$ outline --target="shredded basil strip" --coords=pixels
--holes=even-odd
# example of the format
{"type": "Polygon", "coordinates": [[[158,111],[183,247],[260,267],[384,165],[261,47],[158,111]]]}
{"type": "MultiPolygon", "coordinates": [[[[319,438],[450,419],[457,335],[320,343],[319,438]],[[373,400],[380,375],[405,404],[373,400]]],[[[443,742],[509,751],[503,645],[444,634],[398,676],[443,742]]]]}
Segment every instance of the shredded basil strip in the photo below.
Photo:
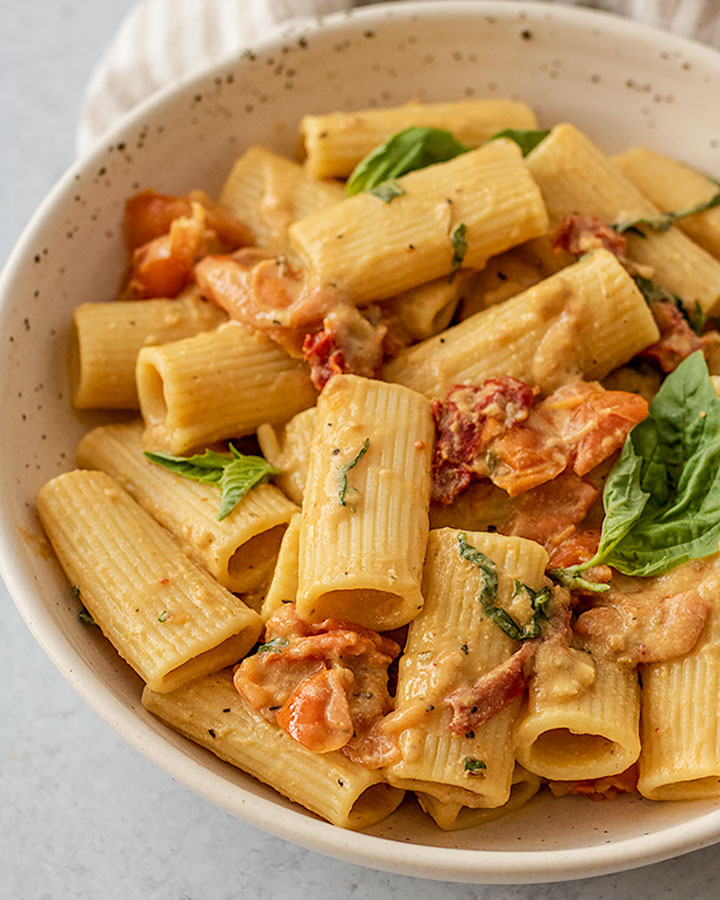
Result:
{"type": "Polygon", "coordinates": [[[464,760],[464,771],[474,775],[483,774],[487,768],[486,763],[482,760],[467,756],[464,760]]]}
{"type": "Polygon", "coordinates": [[[363,191],[370,191],[385,182],[430,165],[450,160],[472,149],[457,141],[450,132],[441,129],[425,127],[411,127],[395,134],[368,154],[364,159],[359,162],[351,174],[346,184],[346,193],[350,196],[363,191]]]}
{"type": "Polygon", "coordinates": [[[526,156],[550,133],[549,130],[532,130],[510,129],[504,129],[491,137],[490,140],[505,138],[512,140],[521,148],[522,155],[526,156]]]}
{"type": "Polygon", "coordinates": [[[650,406],[648,417],[633,428],[627,438],[619,458],[610,472],[603,493],[605,513],[598,552],[587,562],[551,573],[558,578],[571,578],[603,562],[628,575],[647,576],[661,575],[687,561],[717,552],[720,539],[720,401],[713,388],[702,351],[695,351],[666,378],[650,406]]]}
{"type": "Polygon", "coordinates": [[[496,564],[479,550],[468,543],[465,533],[460,533],[458,539],[460,555],[480,569],[483,577],[483,585],[478,597],[485,615],[489,618],[511,639],[521,641],[538,637],[541,631],[541,622],[547,619],[546,608],[551,596],[550,589],[545,587],[537,591],[519,581],[515,582],[514,596],[521,592],[527,592],[534,613],[531,618],[522,628],[505,609],[494,604],[498,594],[498,578],[496,564]]]}
{"type": "Polygon", "coordinates": [[[448,281],[452,282],[462,266],[467,251],[466,230],[466,225],[460,222],[452,231],[450,235],[453,252],[451,263],[451,272],[448,281]]]}
{"type": "Polygon", "coordinates": [[[378,198],[387,204],[391,203],[394,198],[405,195],[404,190],[396,180],[391,179],[381,183],[376,187],[369,190],[370,194],[378,198]]]}
{"type": "Polygon", "coordinates": [[[684,301],[677,295],[666,290],[652,280],[639,275],[634,275],[633,280],[650,307],[657,302],[671,303],[676,306],[686,320],[698,335],[702,334],[707,318],[698,301],[695,301],[694,315],[691,316],[684,301]]]}
{"type": "Polygon", "coordinates": [[[657,216],[643,216],[612,224],[609,226],[619,234],[629,231],[643,235],[636,226],[643,225],[659,232],[666,232],[679,220],[720,206],[720,191],[717,191],[711,198],[681,210],[664,212],[657,216]]]}
{"type": "Polygon", "coordinates": [[[340,471],[341,479],[340,487],[338,496],[341,504],[344,508],[347,505],[346,496],[348,489],[348,484],[347,473],[358,464],[369,448],[369,436],[365,440],[360,450],[351,462],[342,467],[340,471]]]}
{"type": "Polygon", "coordinates": [[[282,653],[282,648],[286,647],[289,642],[287,638],[282,637],[278,637],[272,639],[266,643],[259,645],[256,652],[261,653],[271,652],[276,653],[282,653]]]}
{"type": "Polygon", "coordinates": [[[221,492],[221,498],[217,518],[219,522],[228,516],[250,489],[268,480],[270,476],[279,475],[280,471],[271,465],[262,457],[242,454],[230,443],[230,454],[218,453],[207,449],[203,454],[185,457],[159,452],[144,452],[145,457],[152,462],[189,479],[201,482],[217,484],[221,492]]]}

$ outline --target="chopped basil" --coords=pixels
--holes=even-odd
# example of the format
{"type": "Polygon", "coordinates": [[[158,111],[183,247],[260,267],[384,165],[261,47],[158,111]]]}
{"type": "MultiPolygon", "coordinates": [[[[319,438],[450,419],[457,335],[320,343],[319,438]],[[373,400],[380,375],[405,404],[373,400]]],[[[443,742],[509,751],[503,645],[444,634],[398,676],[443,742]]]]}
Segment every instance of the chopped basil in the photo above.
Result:
{"type": "Polygon", "coordinates": [[[288,645],[288,639],[281,637],[277,637],[258,647],[256,653],[263,653],[270,652],[277,653],[281,653],[283,648],[288,645]]]}
{"type": "Polygon", "coordinates": [[[420,127],[411,127],[395,134],[360,161],[351,174],[346,184],[346,192],[350,196],[363,191],[371,191],[383,183],[432,164],[448,161],[470,150],[470,148],[457,141],[450,132],[436,128],[420,127]]]}
{"type": "Polygon", "coordinates": [[[230,454],[220,453],[208,450],[201,454],[185,457],[159,452],[145,452],[145,456],[152,462],[187,478],[206,483],[217,483],[221,491],[221,499],[217,517],[219,521],[227,517],[250,489],[266,481],[271,476],[280,474],[279,470],[273,467],[262,457],[242,454],[230,443],[230,454]]]}
{"type": "Polygon", "coordinates": [[[706,556],[717,551],[720,538],[720,401],[713,388],[702,352],[697,350],[666,378],[650,406],[648,417],[633,428],[626,440],[619,458],[609,474],[602,494],[606,512],[597,553],[587,562],[551,573],[557,578],[570,579],[597,564],[605,563],[628,575],[649,576],[662,574],[689,560],[706,556]]]}
{"type": "Polygon", "coordinates": [[[168,611],[164,609],[158,617],[158,622],[162,622],[161,623],[166,621],[168,617],[168,611]]]}
{"type": "Polygon", "coordinates": [[[368,192],[388,205],[394,199],[405,194],[404,190],[396,180],[391,179],[381,183],[376,187],[369,190],[368,192]]]}
{"type": "Polygon", "coordinates": [[[527,156],[550,132],[547,130],[528,130],[504,129],[491,137],[490,140],[505,138],[509,139],[515,142],[521,149],[523,156],[527,156]]]}
{"type": "Polygon", "coordinates": [[[498,582],[497,567],[491,559],[467,542],[465,533],[461,533],[458,537],[460,555],[481,569],[483,577],[483,584],[478,598],[481,604],[484,614],[490,619],[512,640],[522,641],[538,637],[541,632],[541,623],[547,619],[546,608],[551,596],[549,588],[545,587],[537,591],[519,581],[515,582],[514,596],[521,592],[527,592],[534,614],[522,628],[508,612],[494,603],[498,593],[498,582]]]}
{"type": "Polygon", "coordinates": [[[347,473],[357,465],[360,460],[365,454],[369,447],[369,437],[365,439],[361,448],[355,457],[347,464],[340,469],[340,485],[338,497],[343,508],[347,505],[346,496],[349,489],[348,484],[347,473]]]}
{"type": "Polygon", "coordinates": [[[79,622],[86,624],[90,624],[95,625],[97,624],[92,616],[85,606],[82,606],[80,610],[77,613],[77,618],[79,622]]]}
{"type": "Polygon", "coordinates": [[[472,563],[481,570],[483,578],[483,584],[478,598],[483,606],[492,602],[497,598],[498,588],[498,577],[496,564],[478,549],[469,544],[466,539],[466,534],[463,532],[458,535],[459,550],[461,557],[472,563]]]}
{"type": "Polygon", "coordinates": [[[618,233],[622,234],[628,231],[645,236],[636,226],[643,225],[660,232],[665,232],[679,220],[720,206],[720,190],[707,200],[703,201],[681,210],[664,212],[656,216],[643,216],[612,224],[610,227],[618,233]]]}
{"type": "Polygon", "coordinates": [[[487,768],[486,763],[482,760],[467,756],[464,760],[464,771],[469,774],[475,776],[479,775],[483,776],[487,768]]]}
{"type": "Polygon", "coordinates": [[[453,252],[451,263],[451,272],[449,278],[449,282],[453,281],[457,273],[462,266],[467,249],[466,232],[466,225],[460,222],[452,231],[450,236],[453,252]]]}

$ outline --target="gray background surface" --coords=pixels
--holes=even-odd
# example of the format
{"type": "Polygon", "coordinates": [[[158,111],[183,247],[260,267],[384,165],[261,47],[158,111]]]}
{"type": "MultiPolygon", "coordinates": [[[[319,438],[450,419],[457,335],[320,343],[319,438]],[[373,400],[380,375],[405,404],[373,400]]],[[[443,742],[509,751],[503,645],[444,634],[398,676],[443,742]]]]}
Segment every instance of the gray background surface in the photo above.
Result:
{"type": "MultiPolygon", "coordinates": [[[[122,741],[69,687],[33,640],[4,588],[0,588],[0,900],[97,900],[165,900],[224,900],[228,898],[330,898],[370,897],[381,900],[410,895],[416,900],[461,900],[499,898],[510,900],[590,900],[717,897],[720,880],[720,846],[629,873],[556,885],[518,886],[476,886],[447,884],[382,873],[325,858],[268,836],[237,820],[177,784],[122,741]]],[[[2,53],[0,57],[0,171],[2,175],[2,214],[0,218],[0,262],[6,259],[25,222],[73,157],[74,130],[84,84],[132,0],[32,0],[2,7],[2,53]]]]}

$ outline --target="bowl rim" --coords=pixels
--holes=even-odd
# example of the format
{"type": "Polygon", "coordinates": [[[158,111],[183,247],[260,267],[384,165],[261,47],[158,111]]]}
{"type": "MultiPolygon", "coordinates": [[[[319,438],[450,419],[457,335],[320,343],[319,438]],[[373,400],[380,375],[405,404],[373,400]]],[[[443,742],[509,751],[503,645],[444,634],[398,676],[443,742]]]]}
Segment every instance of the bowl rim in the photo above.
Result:
{"type": "MultiPolygon", "coordinates": [[[[432,879],[470,883],[531,883],[566,880],[617,872],[654,863],[720,841],[720,808],[706,813],[693,820],[608,844],[560,850],[504,851],[449,848],[404,842],[339,828],[298,809],[279,809],[276,802],[247,792],[240,811],[227,795],[225,778],[198,765],[185,752],[147,725],[110,690],[51,623],[21,554],[14,551],[19,539],[8,505],[0,499],[0,574],[18,610],[45,653],[85,702],[134,748],[176,780],[255,827],[300,846],[345,861],[391,872],[432,879]]],[[[712,47],[606,11],[561,5],[543,0],[406,0],[402,3],[382,3],[311,19],[293,20],[252,45],[260,53],[279,47],[287,35],[342,32],[389,18],[404,22],[415,16],[433,17],[495,17],[499,20],[536,19],[550,15],[558,25],[601,26],[623,41],[633,39],[645,47],[662,40],[706,63],[720,72],[720,54],[712,47]]],[[[174,97],[186,93],[229,65],[242,65],[240,49],[156,92],[130,111],[68,167],[25,226],[0,276],[0,332],[10,296],[9,288],[20,273],[37,232],[59,201],[72,189],[76,171],[91,169],[95,160],[174,97]]]]}

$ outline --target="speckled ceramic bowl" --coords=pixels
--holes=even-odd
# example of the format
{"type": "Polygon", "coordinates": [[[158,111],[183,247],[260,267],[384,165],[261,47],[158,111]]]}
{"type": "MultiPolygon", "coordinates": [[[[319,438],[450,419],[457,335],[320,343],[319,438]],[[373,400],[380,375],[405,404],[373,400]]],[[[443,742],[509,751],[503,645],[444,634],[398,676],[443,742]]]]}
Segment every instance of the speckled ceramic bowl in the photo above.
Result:
{"type": "Polygon", "coordinates": [[[641,142],[686,159],[706,170],[720,172],[720,55],[708,49],[607,15],[541,3],[449,2],[403,3],[371,7],[303,28],[256,47],[147,103],[62,179],[30,224],[4,273],[0,293],[2,428],[0,432],[1,563],[3,575],[30,628],[53,661],[93,708],[135,746],[180,781],[258,827],[312,849],[369,866],[432,878],[474,882],[550,881],[615,871],[666,858],[720,840],[720,802],[657,804],[630,798],[602,804],[537,797],[528,807],[477,830],[444,834],[411,802],[369,833],[353,834],[328,825],[168,730],[140,707],[140,681],[94,630],[78,626],[66,582],[48,551],[34,511],[34,496],[41,483],[72,465],[74,447],[92,418],[71,411],[64,361],[71,311],[78,302],[112,298],[124,263],[120,220],[125,197],[146,185],[177,194],[198,186],[217,192],[234,158],[251,142],[294,153],[297,121],[303,112],[397,104],[415,97],[427,100],[512,96],[532,103],[544,125],[571,119],[610,152],[641,142]]]}

